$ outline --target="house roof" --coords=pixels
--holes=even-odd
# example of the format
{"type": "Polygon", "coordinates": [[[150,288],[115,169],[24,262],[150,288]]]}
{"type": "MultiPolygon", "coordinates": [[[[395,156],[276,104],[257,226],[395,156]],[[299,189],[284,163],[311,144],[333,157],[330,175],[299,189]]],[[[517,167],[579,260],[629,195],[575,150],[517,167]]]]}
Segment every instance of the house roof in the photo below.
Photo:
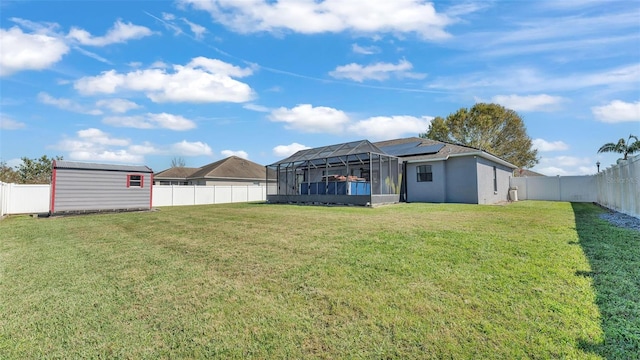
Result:
{"type": "Polygon", "coordinates": [[[373,143],[378,147],[392,155],[400,156],[406,161],[432,161],[445,160],[451,157],[468,156],[479,156],[490,160],[513,169],[518,167],[490,153],[472,147],[416,137],[406,138],[384,141],[373,143]]]}
{"type": "Polygon", "coordinates": [[[252,161],[235,156],[232,156],[198,168],[194,168],[180,167],[167,169],[156,174],[153,178],[160,179],[215,179],[219,178],[230,179],[241,179],[262,180],[266,179],[266,171],[265,167],[252,161]]]}
{"type": "Polygon", "coordinates": [[[360,140],[351,142],[331,145],[309,149],[301,150],[286,158],[268,166],[276,166],[280,164],[285,164],[315,160],[336,158],[344,156],[353,156],[370,153],[384,154],[388,155],[378,147],[367,140],[360,140]]]}
{"type": "Polygon", "coordinates": [[[173,167],[168,169],[167,169],[157,173],[153,177],[157,179],[162,178],[181,179],[185,179],[189,177],[201,168],[181,167],[173,167]]]}
{"type": "Polygon", "coordinates": [[[93,170],[116,171],[131,172],[150,173],[154,172],[148,167],[143,165],[126,165],[110,164],[90,163],[78,162],[63,160],[54,160],[53,165],[53,169],[72,169],[93,170]]]}

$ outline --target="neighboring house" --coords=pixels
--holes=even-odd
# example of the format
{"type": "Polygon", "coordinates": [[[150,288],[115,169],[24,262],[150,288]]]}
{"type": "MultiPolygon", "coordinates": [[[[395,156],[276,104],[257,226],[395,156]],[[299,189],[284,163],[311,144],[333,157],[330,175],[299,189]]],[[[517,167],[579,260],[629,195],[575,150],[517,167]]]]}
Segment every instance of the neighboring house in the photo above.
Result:
{"type": "Polygon", "coordinates": [[[509,179],[516,166],[482,150],[459,145],[414,137],[371,143],[366,140],[299,151],[290,157],[268,166],[276,172],[278,185],[276,192],[266,195],[269,202],[337,203],[365,205],[374,205],[400,201],[417,202],[491,204],[508,200],[509,179]],[[361,189],[369,189],[370,193],[361,194],[361,189]]]}
{"type": "Polygon", "coordinates": [[[137,166],[87,163],[57,160],[53,160],[50,205],[50,214],[108,211],[120,211],[147,210],[151,209],[152,203],[153,171],[145,166],[137,166]]]}
{"type": "Polygon", "coordinates": [[[155,174],[154,179],[156,185],[205,185],[209,186],[214,185],[265,185],[267,182],[266,170],[264,166],[248,160],[236,156],[232,156],[198,168],[178,167],[170,168],[155,174]]]}
{"type": "Polygon", "coordinates": [[[481,204],[491,204],[508,200],[509,179],[516,166],[491,154],[475,148],[414,137],[373,143],[386,153],[397,156],[403,161],[403,193],[407,202],[464,203],[481,204]]]}

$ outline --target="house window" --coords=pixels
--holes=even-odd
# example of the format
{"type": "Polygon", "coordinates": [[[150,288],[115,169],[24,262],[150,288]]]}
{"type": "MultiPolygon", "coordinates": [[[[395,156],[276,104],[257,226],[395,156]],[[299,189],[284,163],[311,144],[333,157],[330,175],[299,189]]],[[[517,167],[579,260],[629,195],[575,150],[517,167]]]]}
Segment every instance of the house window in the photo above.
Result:
{"type": "Polygon", "coordinates": [[[498,191],[497,180],[497,170],[495,166],[493,166],[493,178],[494,192],[496,192],[498,191]]]}
{"type": "Polygon", "coordinates": [[[127,175],[127,187],[136,187],[143,188],[143,176],[141,175],[134,175],[131,174],[127,175]]]}
{"type": "Polygon", "coordinates": [[[417,181],[420,182],[432,182],[433,180],[432,167],[431,165],[419,165],[421,166],[417,166],[417,181]]]}

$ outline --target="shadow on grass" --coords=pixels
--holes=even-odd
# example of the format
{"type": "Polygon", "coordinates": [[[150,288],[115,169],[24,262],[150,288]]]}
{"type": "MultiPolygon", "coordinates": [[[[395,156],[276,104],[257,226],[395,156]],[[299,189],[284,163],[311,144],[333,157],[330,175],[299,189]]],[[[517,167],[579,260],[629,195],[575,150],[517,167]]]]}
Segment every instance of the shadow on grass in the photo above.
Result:
{"type": "Polygon", "coordinates": [[[583,342],[579,345],[586,351],[599,355],[607,359],[640,359],[640,231],[619,228],[598,217],[603,210],[592,204],[572,203],[580,244],[589,262],[591,269],[578,269],[575,275],[591,277],[596,295],[596,302],[601,314],[601,325],[604,336],[603,341],[598,343],[583,342]]]}

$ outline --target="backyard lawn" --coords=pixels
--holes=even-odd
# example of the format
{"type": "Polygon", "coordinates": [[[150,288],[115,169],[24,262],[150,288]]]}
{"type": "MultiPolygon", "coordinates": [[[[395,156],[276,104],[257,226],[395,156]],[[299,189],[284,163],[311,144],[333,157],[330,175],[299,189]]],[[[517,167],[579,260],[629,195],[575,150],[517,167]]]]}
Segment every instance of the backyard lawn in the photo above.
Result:
{"type": "Polygon", "coordinates": [[[601,210],[592,205],[528,201],[502,206],[446,204],[402,204],[377,208],[245,204],[169,207],[153,212],[108,214],[49,218],[11,217],[0,221],[0,359],[47,358],[329,358],[542,358],[639,358],[640,348],[640,232],[616,228],[597,217],[601,210]]]}

